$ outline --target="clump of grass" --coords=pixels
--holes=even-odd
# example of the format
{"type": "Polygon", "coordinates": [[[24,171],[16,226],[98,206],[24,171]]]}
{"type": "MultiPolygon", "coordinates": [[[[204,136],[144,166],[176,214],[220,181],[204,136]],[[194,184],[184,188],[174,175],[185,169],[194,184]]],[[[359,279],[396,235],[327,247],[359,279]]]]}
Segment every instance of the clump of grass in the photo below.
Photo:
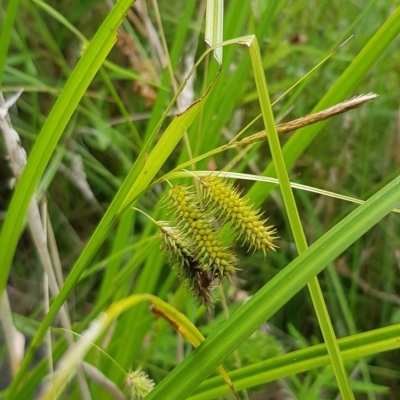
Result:
{"type": "Polygon", "coordinates": [[[276,246],[273,242],[277,237],[273,235],[277,232],[272,225],[267,225],[267,219],[262,219],[262,213],[258,210],[254,210],[249,203],[249,199],[242,195],[237,188],[226,180],[211,174],[201,179],[201,193],[206,205],[211,204],[213,209],[218,213],[218,216],[231,221],[236,229],[244,236],[244,240],[248,243],[250,249],[258,250],[262,251],[265,255],[268,250],[275,250],[276,246]]]}

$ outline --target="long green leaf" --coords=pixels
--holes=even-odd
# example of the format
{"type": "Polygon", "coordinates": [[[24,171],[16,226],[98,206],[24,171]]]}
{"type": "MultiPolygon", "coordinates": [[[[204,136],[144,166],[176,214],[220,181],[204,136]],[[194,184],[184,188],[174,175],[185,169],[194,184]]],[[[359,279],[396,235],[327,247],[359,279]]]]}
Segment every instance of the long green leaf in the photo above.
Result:
{"type": "MultiPolygon", "coordinates": [[[[223,0],[207,0],[206,17],[205,40],[210,46],[214,46],[219,43],[223,42],[223,0]]],[[[219,47],[214,50],[214,56],[218,61],[222,65],[223,47],[219,47]]]]}
{"type": "Polygon", "coordinates": [[[2,87],[4,70],[7,56],[13,28],[16,17],[18,13],[18,9],[20,0],[10,0],[4,22],[3,23],[3,28],[0,35],[0,87],[2,87]]]}
{"type": "MultiPolygon", "coordinates": [[[[323,343],[298,350],[229,372],[229,375],[234,382],[236,389],[240,390],[246,388],[262,384],[291,375],[301,373],[313,369],[328,365],[330,362],[326,347],[323,343]]],[[[338,343],[343,355],[344,361],[358,360],[359,358],[399,348],[400,324],[395,325],[339,339],[338,343]]],[[[207,400],[228,394],[229,390],[226,386],[223,380],[219,377],[214,377],[201,384],[195,392],[188,400],[207,400]]]]}
{"type": "MultiPolygon", "coordinates": [[[[262,64],[260,51],[256,37],[250,47],[250,55],[265,127],[268,134],[268,140],[274,164],[280,184],[280,188],[286,211],[298,253],[300,254],[306,250],[308,246],[291,186],[286,168],[274,119],[267,86],[262,64]]],[[[351,389],[349,380],[337,342],[335,334],[317,277],[316,276],[311,278],[308,286],[314,307],[323,336],[325,340],[335,375],[342,397],[349,400],[355,398],[351,389]]]]}
{"type": "Polygon", "coordinates": [[[331,262],[387,214],[400,200],[400,177],[397,177],[339,223],[301,254],[282,271],[271,280],[214,332],[161,382],[157,386],[148,396],[146,400],[153,400],[161,398],[170,400],[186,398],[211,372],[249,336],[298,292],[310,279],[318,274],[331,262]]]}
{"type": "Polygon", "coordinates": [[[134,0],[121,0],[115,6],[103,23],[76,66],[47,119],[29,157],[28,161],[15,190],[3,227],[0,238],[0,259],[2,263],[0,271],[0,293],[4,290],[11,266],[12,260],[19,237],[23,228],[26,213],[31,199],[48,163],[65,128],[83,95],[116,41],[117,30],[121,24],[127,11],[134,0]]]}
{"type": "Polygon", "coordinates": [[[205,95],[191,106],[183,113],[175,117],[146,159],[148,146],[145,146],[114,199],[73,268],[60,291],[59,295],[56,297],[43,321],[38,329],[19,371],[12,384],[8,393],[8,398],[13,398],[20,382],[33,358],[34,354],[42,341],[48,328],[72,289],[78,281],[84,270],[99,248],[116,222],[119,215],[126,211],[129,206],[147,187],[178,143],[205,103],[215,82],[215,79],[205,95]]]}

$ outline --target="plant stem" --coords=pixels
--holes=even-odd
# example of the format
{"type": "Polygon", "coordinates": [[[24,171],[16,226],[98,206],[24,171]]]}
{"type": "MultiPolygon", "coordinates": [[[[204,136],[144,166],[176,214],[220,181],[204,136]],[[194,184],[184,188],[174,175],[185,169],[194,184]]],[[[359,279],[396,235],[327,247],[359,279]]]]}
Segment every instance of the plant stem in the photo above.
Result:
{"type": "MultiPolygon", "coordinates": [[[[280,187],[291,229],[296,245],[299,254],[305,251],[308,247],[286,168],[274,120],[265,77],[262,65],[260,50],[255,36],[249,48],[257,87],[261,109],[266,130],[268,134],[268,141],[278,178],[280,183],[280,187]]],[[[309,281],[308,285],[313,304],[328,351],[331,362],[343,399],[354,399],[354,395],[351,389],[349,380],[331,322],[317,277],[316,276],[309,281]]]]}

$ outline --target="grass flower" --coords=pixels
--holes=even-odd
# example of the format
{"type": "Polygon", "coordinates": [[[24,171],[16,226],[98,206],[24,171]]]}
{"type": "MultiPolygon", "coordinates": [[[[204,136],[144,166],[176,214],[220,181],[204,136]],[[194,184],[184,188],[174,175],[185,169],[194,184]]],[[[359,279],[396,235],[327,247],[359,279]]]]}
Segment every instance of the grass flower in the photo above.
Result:
{"type": "Polygon", "coordinates": [[[130,371],[126,378],[127,387],[129,388],[130,395],[130,399],[135,400],[141,400],[151,392],[155,386],[154,381],[144,372],[139,368],[134,371],[130,371]]]}
{"type": "Polygon", "coordinates": [[[225,218],[226,220],[230,220],[244,238],[251,248],[255,250],[262,250],[265,256],[267,250],[275,250],[276,246],[272,241],[277,238],[273,236],[276,231],[272,226],[266,224],[267,219],[262,219],[262,215],[259,210],[253,210],[249,204],[249,200],[244,196],[230,183],[226,180],[210,174],[201,179],[201,192],[206,206],[214,208],[219,217],[225,218]]]}
{"type": "Polygon", "coordinates": [[[170,263],[178,266],[179,270],[178,274],[180,278],[185,279],[189,276],[194,263],[195,258],[193,254],[193,244],[186,238],[181,233],[178,228],[169,225],[165,222],[158,221],[158,224],[161,230],[161,234],[163,241],[161,248],[168,258],[170,263]]]}
{"type": "Polygon", "coordinates": [[[193,243],[183,236],[178,228],[167,225],[167,223],[158,221],[158,226],[160,227],[163,240],[162,249],[167,256],[170,263],[177,266],[178,270],[178,275],[181,281],[183,281],[187,289],[193,293],[197,300],[203,304],[209,309],[213,303],[212,291],[217,287],[217,282],[218,276],[211,271],[207,271],[203,269],[196,255],[193,243]]]}
{"type": "Polygon", "coordinates": [[[215,274],[221,279],[234,273],[236,260],[233,254],[227,247],[223,245],[209,218],[209,214],[204,212],[200,207],[193,194],[188,187],[176,185],[171,188],[169,198],[169,206],[174,210],[175,218],[177,219],[179,228],[193,244],[194,255],[200,266],[205,272],[211,272],[212,276],[215,274]]]}

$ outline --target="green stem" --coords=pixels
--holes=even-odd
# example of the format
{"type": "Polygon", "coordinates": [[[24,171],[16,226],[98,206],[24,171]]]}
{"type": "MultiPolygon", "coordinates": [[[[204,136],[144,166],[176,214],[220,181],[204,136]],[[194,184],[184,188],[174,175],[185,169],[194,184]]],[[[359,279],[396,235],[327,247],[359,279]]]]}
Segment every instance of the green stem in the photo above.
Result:
{"type": "Polygon", "coordinates": [[[8,5],[7,11],[3,25],[3,28],[0,35],[0,87],[2,87],[4,70],[7,56],[13,28],[16,17],[18,13],[18,9],[20,0],[11,0],[8,5]]]}
{"type": "MultiPolygon", "coordinates": [[[[276,170],[285,207],[297,249],[299,254],[303,253],[308,247],[301,222],[286,168],[275,124],[266,81],[262,65],[262,60],[257,40],[255,36],[249,49],[257,87],[264,122],[269,141],[268,141],[272,155],[274,165],[276,170]]],[[[321,290],[317,277],[315,276],[309,281],[308,286],[314,307],[324,339],[326,343],[329,356],[343,399],[354,399],[354,395],[351,388],[347,372],[344,366],[343,360],[321,290]]]]}

